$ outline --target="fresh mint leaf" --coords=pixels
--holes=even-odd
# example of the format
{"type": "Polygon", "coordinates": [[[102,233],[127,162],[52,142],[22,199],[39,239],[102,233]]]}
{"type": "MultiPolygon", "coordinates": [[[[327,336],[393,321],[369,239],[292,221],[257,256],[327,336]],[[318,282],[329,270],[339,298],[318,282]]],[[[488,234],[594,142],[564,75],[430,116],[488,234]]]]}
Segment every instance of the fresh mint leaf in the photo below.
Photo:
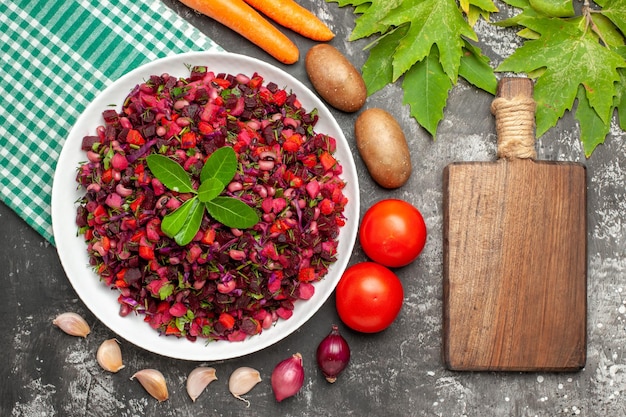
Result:
{"type": "Polygon", "coordinates": [[[195,192],[190,179],[189,174],[185,171],[183,167],[173,160],[165,156],[157,154],[151,154],[146,159],[148,166],[153,174],[164,186],[173,191],[181,193],[195,192]]]}
{"type": "Polygon", "coordinates": [[[205,205],[210,215],[216,220],[228,227],[243,229],[252,227],[260,220],[255,210],[240,200],[229,197],[217,197],[212,200],[205,203],[205,205]]]}
{"type": "Polygon", "coordinates": [[[235,151],[230,146],[227,146],[219,148],[210,155],[202,169],[200,176],[200,181],[204,182],[209,178],[214,178],[220,181],[222,184],[226,185],[233,179],[238,167],[238,161],[235,151]]]}
{"type": "Polygon", "coordinates": [[[221,181],[215,178],[209,178],[202,182],[198,190],[198,197],[200,201],[204,203],[212,200],[218,196],[224,190],[225,186],[221,181]]]}

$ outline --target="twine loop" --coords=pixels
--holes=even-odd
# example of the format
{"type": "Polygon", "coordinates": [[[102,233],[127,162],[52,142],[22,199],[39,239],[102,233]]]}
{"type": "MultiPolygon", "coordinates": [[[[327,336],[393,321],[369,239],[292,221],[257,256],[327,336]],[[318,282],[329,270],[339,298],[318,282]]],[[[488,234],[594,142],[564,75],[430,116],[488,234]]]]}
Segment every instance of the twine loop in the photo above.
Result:
{"type": "Polygon", "coordinates": [[[535,144],[535,115],[536,103],[532,98],[524,97],[507,98],[499,97],[493,100],[491,106],[491,112],[495,115],[497,136],[497,158],[513,159],[517,158],[524,159],[535,159],[536,155],[535,144]]]}

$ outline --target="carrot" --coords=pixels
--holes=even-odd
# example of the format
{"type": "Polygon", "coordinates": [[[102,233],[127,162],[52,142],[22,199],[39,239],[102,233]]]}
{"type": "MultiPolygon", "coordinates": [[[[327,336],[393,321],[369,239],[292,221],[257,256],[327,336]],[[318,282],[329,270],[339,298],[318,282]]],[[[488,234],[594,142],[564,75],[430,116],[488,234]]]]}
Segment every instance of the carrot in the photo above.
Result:
{"type": "Polygon", "coordinates": [[[320,41],[328,41],[334,38],[334,33],[329,29],[327,25],[311,12],[297,3],[293,0],[275,0],[271,1],[265,0],[244,0],[249,4],[279,24],[300,34],[313,40],[320,41]]]}
{"type": "Polygon", "coordinates": [[[254,9],[242,0],[179,0],[185,5],[215,20],[238,33],[255,44],[281,62],[287,64],[293,64],[299,60],[299,50],[295,44],[254,9]]]}

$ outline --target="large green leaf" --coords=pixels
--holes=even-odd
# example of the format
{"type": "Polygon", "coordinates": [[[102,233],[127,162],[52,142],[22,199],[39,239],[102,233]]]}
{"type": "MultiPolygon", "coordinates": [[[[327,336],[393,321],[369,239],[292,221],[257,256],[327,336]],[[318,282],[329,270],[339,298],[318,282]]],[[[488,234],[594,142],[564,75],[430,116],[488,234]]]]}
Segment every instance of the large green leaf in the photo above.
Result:
{"type": "Polygon", "coordinates": [[[438,59],[437,47],[433,47],[433,51],[423,60],[415,64],[406,74],[402,85],[404,90],[404,104],[409,104],[411,114],[424,129],[426,129],[435,139],[438,125],[443,118],[443,111],[446,104],[449,91],[453,85],[449,78],[445,73],[438,59]]]}
{"type": "Polygon", "coordinates": [[[381,34],[386,32],[390,29],[390,25],[382,22],[382,20],[389,11],[401,4],[405,0],[353,0],[349,1],[343,0],[326,0],[330,2],[337,2],[341,8],[348,5],[356,6],[355,13],[360,15],[355,20],[355,26],[349,37],[350,40],[356,40],[368,37],[375,34],[381,34]]]}
{"type": "Polygon", "coordinates": [[[410,25],[406,36],[401,39],[393,56],[393,82],[406,72],[417,62],[421,61],[429,55],[433,46],[437,45],[439,52],[439,59],[443,69],[453,83],[457,81],[460,59],[463,53],[463,37],[477,41],[477,37],[473,30],[465,20],[455,1],[449,0],[405,0],[400,6],[394,9],[383,19],[383,23],[398,26],[405,24],[410,25]]]}
{"type": "Polygon", "coordinates": [[[626,2],[623,0],[595,0],[595,3],[599,4],[603,8],[598,12],[609,18],[620,30],[622,34],[626,35],[626,2]]]}
{"type": "Polygon", "coordinates": [[[584,151],[586,156],[590,156],[597,146],[603,143],[610,129],[610,123],[605,123],[598,115],[590,105],[584,88],[581,84],[577,96],[577,107],[575,115],[576,119],[579,121],[581,132],[581,137],[587,138],[583,142],[584,151]]]}
{"type": "Polygon", "coordinates": [[[492,94],[496,94],[497,80],[493,71],[493,70],[489,64],[489,59],[483,55],[477,47],[466,41],[464,48],[464,53],[461,59],[461,63],[459,69],[459,75],[471,84],[479,88],[492,94]]]}
{"type": "Polygon", "coordinates": [[[529,0],[531,7],[535,10],[547,16],[552,17],[569,17],[574,16],[575,12],[572,0],[529,0]]]}
{"type": "Polygon", "coordinates": [[[392,82],[393,74],[392,60],[388,58],[392,56],[399,42],[405,35],[408,29],[408,25],[402,25],[378,39],[376,44],[370,50],[368,58],[364,64],[362,70],[362,75],[367,88],[368,95],[373,94],[392,82]]]}
{"type": "Polygon", "coordinates": [[[522,18],[520,23],[541,35],[540,39],[527,41],[498,67],[496,71],[531,72],[545,68],[537,80],[535,88],[535,99],[537,103],[537,133],[540,137],[561,118],[566,110],[571,110],[580,85],[584,85],[590,105],[597,113],[604,123],[608,123],[611,115],[612,99],[606,99],[615,95],[615,83],[620,79],[616,69],[626,64],[622,58],[612,50],[601,45],[590,31],[586,31],[582,18],[565,19],[550,19],[535,17],[522,18]]]}
{"type": "Polygon", "coordinates": [[[624,37],[620,31],[610,19],[606,16],[602,14],[598,13],[594,13],[590,15],[590,16],[595,26],[594,30],[596,31],[601,38],[604,43],[611,47],[619,47],[624,45],[624,37]]]}

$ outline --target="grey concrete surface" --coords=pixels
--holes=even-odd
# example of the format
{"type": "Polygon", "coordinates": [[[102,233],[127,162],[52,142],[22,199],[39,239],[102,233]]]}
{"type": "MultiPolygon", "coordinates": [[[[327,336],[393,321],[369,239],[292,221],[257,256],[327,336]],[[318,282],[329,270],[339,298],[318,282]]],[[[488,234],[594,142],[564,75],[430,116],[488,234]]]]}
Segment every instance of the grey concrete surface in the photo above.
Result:
{"type": "MultiPolygon", "coordinates": [[[[301,416],[473,416],[626,416],[626,259],[626,134],[616,128],[588,161],[584,158],[575,119],[569,114],[537,142],[539,159],[582,161],[588,168],[588,343],[586,368],[576,373],[463,373],[446,371],[441,361],[442,319],[442,169],[452,161],[495,160],[495,130],[489,107],[492,97],[462,82],[453,89],[435,142],[410,116],[399,83],[389,86],[369,98],[365,107],[381,107],[392,113],[402,125],[408,140],[414,169],[410,182],[395,191],[385,190],[373,183],[355,149],[353,134],[355,115],[332,111],[351,144],[361,184],[361,212],[380,199],[395,197],[409,201],[423,212],[429,231],[427,246],[417,262],[396,271],[405,286],[404,306],[396,322],[384,332],[367,336],[340,327],[352,350],[352,362],[336,384],[327,384],[314,364],[315,346],[327,334],[331,324],[339,321],[332,297],[300,330],[273,346],[246,357],[210,364],[216,368],[219,379],[193,404],[185,394],[185,377],[198,363],[160,357],[123,342],[122,347],[127,369],[158,368],[168,377],[171,399],[161,404],[148,397],[136,381],[129,381],[130,371],[112,375],[101,371],[94,356],[100,341],[116,335],[94,318],[76,295],[64,273],[55,250],[4,205],[0,205],[0,285],[5,296],[0,306],[0,351],[0,415],[7,416],[301,416]],[[268,376],[277,362],[299,350],[305,359],[306,381],[299,395],[278,404],[273,398],[268,376]],[[247,395],[250,407],[230,396],[227,389],[228,374],[241,365],[259,368],[264,381],[247,395]],[[50,323],[57,313],[69,310],[81,312],[92,324],[92,334],[86,340],[62,337],[50,323]]],[[[273,63],[309,85],[302,60],[291,67],[279,64],[249,42],[209,19],[195,14],[175,0],[162,0],[227,50],[253,56],[273,63]]],[[[368,56],[363,49],[367,41],[349,42],[347,38],[354,24],[353,10],[319,0],[300,0],[301,4],[316,12],[337,34],[332,43],[359,68],[368,56]]],[[[519,42],[514,31],[480,23],[477,27],[483,50],[492,58],[494,66],[501,62],[519,42]]],[[[314,43],[291,33],[303,55],[314,43]]],[[[351,264],[367,259],[357,243],[350,259],[351,264]]],[[[499,2],[504,14],[512,12],[499,2]]]]}

